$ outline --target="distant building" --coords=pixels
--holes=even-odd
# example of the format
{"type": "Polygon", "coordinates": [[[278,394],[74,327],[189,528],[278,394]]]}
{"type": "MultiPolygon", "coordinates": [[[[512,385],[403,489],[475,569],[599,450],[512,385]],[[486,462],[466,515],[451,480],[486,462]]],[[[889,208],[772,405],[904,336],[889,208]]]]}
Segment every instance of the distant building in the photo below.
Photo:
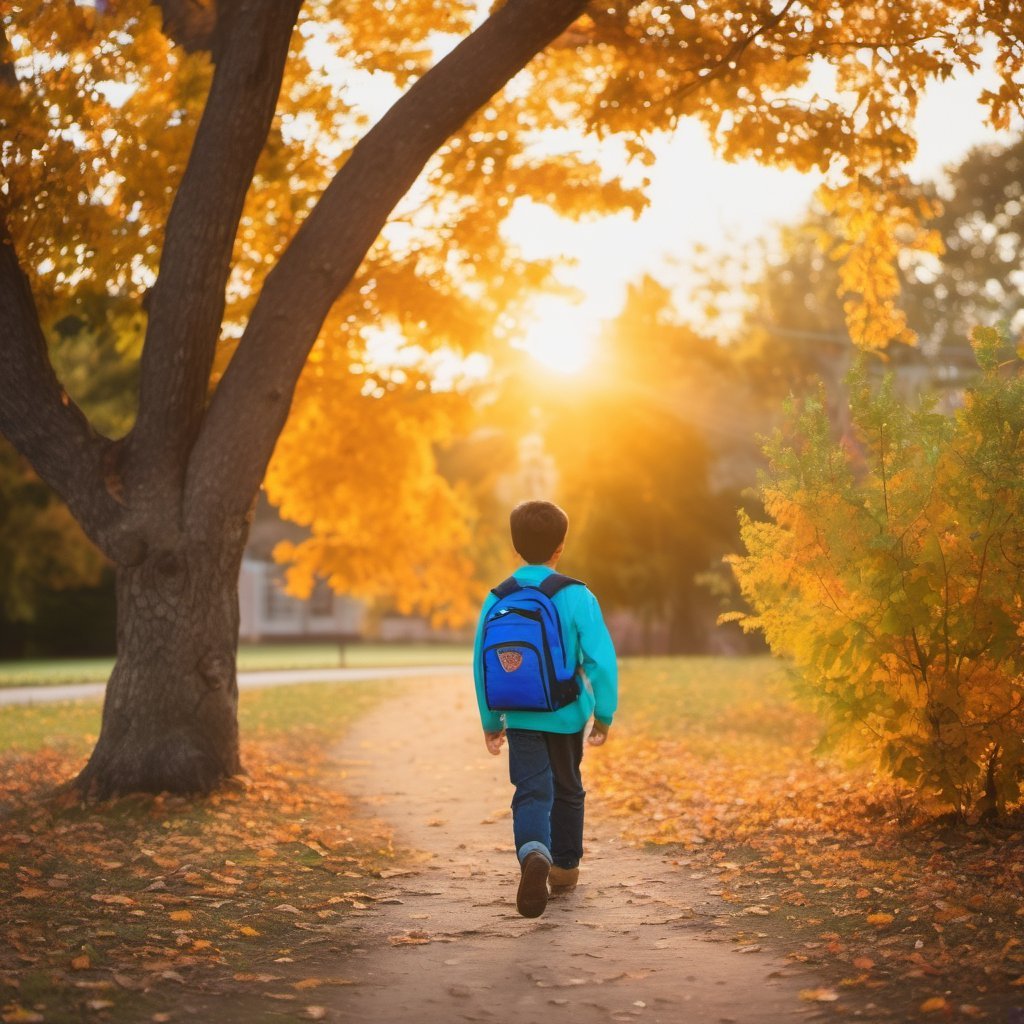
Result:
{"type": "Polygon", "coordinates": [[[283,521],[261,493],[242,564],[239,583],[240,639],[247,642],[274,640],[341,640],[361,638],[364,634],[367,616],[365,604],[353,598],[336,594],[322,580],[318,580],[308,600],[297,598],[285,592],[284,567],[274,562],[271,552],[281,540],[300,541],[305,534],[300,526],[283,521]]]}
{"type": "Polygon", "coordinates": [[[372,610],[361,600],[333,592],[324,580],[318,580],[309,598],[300,600],[285,591],[285,567],[275,562],[272,553],[275,546],[282,540],[301,541],[306,535],[303,528],[282,519],[261,493],[243,559],[239,581],[240,640],[244,642],[331,641],[375,640],[386,642],[464,642],[472,639],[472,630],[436,629],[425,617],[372,610]]]}

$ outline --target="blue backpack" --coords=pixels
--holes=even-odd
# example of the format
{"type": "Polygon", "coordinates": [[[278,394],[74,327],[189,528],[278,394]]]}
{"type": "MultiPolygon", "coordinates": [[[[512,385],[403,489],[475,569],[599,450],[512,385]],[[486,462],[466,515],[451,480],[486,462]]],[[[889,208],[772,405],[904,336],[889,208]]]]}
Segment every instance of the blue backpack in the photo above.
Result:
{"type": "Polygon", "coordinates": [[[567,663],[559,616],[552,600],[556,593],[569,585],[585,585],[579,581],[553,572],[537,585],[523,586],[512,576],[491,591],[498,600],[487,613],[482,632],[482,653],[484,692],[488,708],[495,712],[514,711],[548,712],[566,706],[576,700],[580,692],[575,666],[567,663]]]}

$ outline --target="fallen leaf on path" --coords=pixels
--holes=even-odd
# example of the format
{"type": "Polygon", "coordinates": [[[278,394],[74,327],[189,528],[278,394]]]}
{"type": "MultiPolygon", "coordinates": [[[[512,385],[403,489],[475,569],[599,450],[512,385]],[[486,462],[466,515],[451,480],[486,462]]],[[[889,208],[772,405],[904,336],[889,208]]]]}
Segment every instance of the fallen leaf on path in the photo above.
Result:
{"type": "Polygon", "coordinates": [[[304,1008],[303,1013],[306,1018],[313,1020],[321,1020],[325,1019],[327,1015],[327,1011],[326,1007],[313,1005],[304,1008]]]}
{"type": "Polygon", "coordinates": [[[894,915],[889,913],[880,912],[878,913],[872,913],[867,915],[866,919],[869,924],[880,926],[891,924],[894,920],[894,915]]]}
{"type": "Polygon", "coordinates": [[[44,1019],[43,1015],[16,1005],[11,1010],[4,1012],[1,1019],[6,1024],[44,1024],[44,1019]]]}
{"type": "Polygon", "coordinates": [[[929,998],[920,1004],[919,1011],[923,1013],[941,1012],[942,1011],[951,1010],[952,1008],[945,998],[940,996],[929,998]]]}
{"type": "Polygon", "coordinates": [[[428,933],[415,930],[387,937],[389,942],[392,946],[405,945],[419,945],[431,943],[431,938],[428,933]]]}
{"type": "Polygon", "coordinates": [[[839,1000],[839,995],[834,989],[821,987],[800,990],[799,995],[800,999],[805,1001],[826,1002],[833,1002],[839,1000]]]}

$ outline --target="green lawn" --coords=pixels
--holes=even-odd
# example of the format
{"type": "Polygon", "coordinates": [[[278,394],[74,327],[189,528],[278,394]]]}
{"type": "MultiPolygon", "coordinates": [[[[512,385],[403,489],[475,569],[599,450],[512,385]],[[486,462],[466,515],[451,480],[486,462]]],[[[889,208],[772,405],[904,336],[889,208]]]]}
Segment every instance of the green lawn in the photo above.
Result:
{"type": "MultiPolygon", "coordinates": [[[[244,671],[309,668],[360,667],[392,667],[399,666],[468,664],[471,659],[471,647],[463,645],[437,644],[387,644],[358,643],[342,646],[332,644],[242,644],[239,649],[239,670],[244,671]]],[[[53,685],[86,682],[106,681],[113,665],[112,658],[0,661],[0,688],[31,685],[53,685]]]]}
{"type": "MultiPolygon", "coordinates": [[[[381,680],[355,684],[347,683],[330,684],[316,683],[241,691],[239,705],[239,724],[243,736],[302,728],[315,733],[318,739],[329,740],[359,715],[394,690],[395,683],[381,680]]],[[[44,749],[54,750],[72,756],[86,756],[98,737],[102,705],[99,699],[90,699],[5,707],[0,714],[0,754],[25,754],[44,749]]]]}

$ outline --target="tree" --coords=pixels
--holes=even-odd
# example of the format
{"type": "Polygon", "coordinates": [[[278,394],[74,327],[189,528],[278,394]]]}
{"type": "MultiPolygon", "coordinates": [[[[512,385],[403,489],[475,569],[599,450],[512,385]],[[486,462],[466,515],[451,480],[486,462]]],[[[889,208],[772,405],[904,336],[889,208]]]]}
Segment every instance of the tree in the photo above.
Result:
{"type": "Polygon", "coordinates": [[[917,224],[893,183],[914,146],[909,127],[917,95],[930,79],[973,64],[983,39],[992,39],[1004,76],[990,103],[997,121],[1021,104],[1014,70],[1022,15],[1004,3],[938,0],[895,6],[752,0],[675,8],[623,0],[587,10],[584,0],[507,0],[431,68],[431,31],[466,32],[476,8],[470,4],[366,2],[335,8],[325,0],[215,0],[78,4],[24,0],[3,14],[2,152],[5,175],[0,243],[0,341],[6,372],[0,384],[0,429],[62,498],[93,541],[117,565],[119,655],[107,692],[100,738],[78,785],[100,795],[136,789],[207,790],[238,769],[234,651],[237,628],[236,578],[252,505],[307,361],[325,327],[351,325],[378,304],[402,305],[388,285],[432,276],[471,297],[501,260],[472,214],[508,208],[517,186],[558,203],[563,183],[593,182],[573,157],[529,162],[523,136],[560,124],[623,133],[638,160],[651,157],[642,135],[694,115],[706,124],[724,153],[799,167],[834,165],[847,176],[835,193],[856,244],[849,252],[847,285],[862,290],[878,319],[851,305],[860,336],[874,344],[901,331],[889,275],[894,250],[889,228],[917,224]],[[100,435],[58,380],[47,357],[45,328],[81,291],[137,299],[146,316],[137,417],[123,439],[100,435]],[[352,64],[385,72],[402,94],[357,142],[358,121],[313,59],[311,40],[352,54],[352,64]],[[440,192],[432,224],[455,224],[422,253],[414,222],[408,248],[381,228],[436,152],[425,181],[440,192]],[[806,101],[798,93],[820,59],[836,67],[844,97],[806,101]],[[306,144],[301,128],[321,114],[341,144],[306,144]],[[461,235],[478,256],[451,269],[445,256],[461,235]],[[549,43],[554,46],[487,109],[479,111],[549,43]],[[384,247],[381,263],[363,261],[376,245],[384,247]]]}
{"type": "Polygon", "coordinates": [[[773,651],[791,658],[806,687],[830,718],[832,736],[875,752],[881,766],[963,817],[974,808],[994,814],[1019,798],[1024,777],[1024,713],[1021,586],[1024,581],[1024,493],[1021,436],[1024,429],[1024,378],[1019,361],[993,329],[978,329],[974,344],[982,373],[955,417],[942,416],[928,400],[911,410],[894,396],[891,377],[874,395],[862,372],[851,380],[857,448],[835,443],[820,400],[792,403],[789,423],[767,446],[772,465],[761,488],[769,521],[742,520],[742,536],[748,554],[731,560],[743,593],[756,612],[736,615],[745,629],[761,629],[773,651]]]}
{"type": "MultiPolygon", "coordinates": [[[[1005,325],[1012,330],[1020,328],[1020,269],[1024,252],[1024,214],[1020,201],[1024,192],[1021,177],[1024,143],[1018,138],[1004,145],[980,145],[937,178],[919,185],[920,197],[937,213],[929,223],[942,242],[942,251],[904,260],[899,268],[903,305],[909,325],[920,342],[920,353],[898,347],[887,353],[891,365],[923,357],[969,369],[974,364],[968,341],[973,327],[1005,325]]],[[[843,382],[854,357],[843,309],[839,271],[830,255],[841,226],[816,203],[800,222],[785,226],[766,244],[760,270],[749,287],[748,305],[735,340],[761,395],[770,400],[811,392],[822,379],[833,402],[845,404],[843,382]]],[[[710,288],[715,270],[705,271],[710,288]]]]}
{"type": "Polygon", "coordinates": [[[939,201],[940,211],[932,224],[944,242],[944,252],[937,258],[915,261],[906,269],[905,298],[908,317],[929,349],[940,357],[964,350],[973,327],[1004,325],[1018,331],[1021,326],[1021,269],[1024,251],[1024,138],[1018,137],[1004,145],[988,144],[974,148],[964,159],[948,169],[939,181],[926,186],[926,195],[939,201]]]}

